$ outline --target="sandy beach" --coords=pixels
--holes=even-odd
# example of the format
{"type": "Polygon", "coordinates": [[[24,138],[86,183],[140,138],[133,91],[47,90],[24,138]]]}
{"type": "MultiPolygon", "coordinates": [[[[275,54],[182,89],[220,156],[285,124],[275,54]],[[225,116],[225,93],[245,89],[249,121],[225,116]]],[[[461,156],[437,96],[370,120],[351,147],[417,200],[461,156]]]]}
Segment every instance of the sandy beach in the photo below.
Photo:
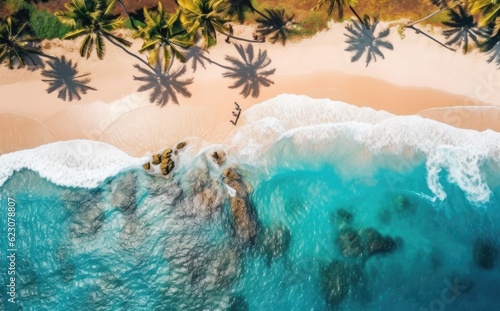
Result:
{"type": "MultiPolygon", "coordinates": [[[[488,56],[476,52],[466,55],[444,49],[422,36],[407,31],[405,39],[401,39],[393,27],[389,40],[395,46],[393,51],[383,50],[385,57],[366,67],[363,59],[355,64],[350,62],[351,55],[344,50],[346,46],[343,25],[331,22],[329,29],[309,38],[290,41],[285,45],[265,43],[254,45],[255,51],[266,50],[272,62],[267,68],[276,68],[276,73],[268,77],[275,83],[267,88],[261,88],[258,98],[244,98],[239,94],[240,90],[227,88],[235,81],[221,76],[226,70],[205,61],[206,69],[199,67],[194,74],[188,61],[185,78],[194,77],[194,82],[187,87],[192,94],[190,98],[179,96],[179,106],[170,101],[164,108],[149,103],[148,92],[137,93],[140,83],[132,78],[140,72],[133,66],[140,62],[108,42],[104,60],[100,61],[95,55],[88,59],[79,58],[78,49],[79,40],[73,41],[52,40],[41,42],[45,53],[58,57],[63,56],[77,66],[78,74],[89,74],[90,86],[98,89],[81,95],[82,100],[64,101],[57,98],[57,92],[47,94],[48,84],[42,81],[41,70],[31,71],[27,69],[11,70],[5,67],[0,67],[0,153],[7,153],[56,141],[83,138],[107,142],[134,156],[140,156],[189,137],[199,137],[211,143],[221,143],[235,127],[229,122],[235,101],[239,103],[244,112],[251,106],[282,93],[301,94],[316,98],[328,98],[360,106],[366,106],[400,115],[416,114],[455,126],[482,131],[488,129],[500,131],[500,71],[492,64],[486,63],[488,56]]],[[[238,56],[235,47],[222,41],[205,55],[213,61],[227,65],[225,55],[238,56]]],[[[235,27],[235,35],[251,38],[252,29],[248,26],[235,27]]],[[[137,39],[129,50],[136,54],[142,42],[137,39]]],[[[181,65],[176,62],[174,69],[181,65]]]]}

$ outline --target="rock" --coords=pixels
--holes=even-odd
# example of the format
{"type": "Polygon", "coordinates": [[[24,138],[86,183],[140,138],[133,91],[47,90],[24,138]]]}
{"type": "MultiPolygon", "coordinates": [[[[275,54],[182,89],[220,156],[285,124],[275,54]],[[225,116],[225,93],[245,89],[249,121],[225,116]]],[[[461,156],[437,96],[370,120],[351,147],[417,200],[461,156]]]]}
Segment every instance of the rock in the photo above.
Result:
{"type": "Polygon", "coordinates": [[[135,174],[131,173],[125,173],[127,174],[118,177],[112,180],[110,186],[111,190],[110,195],[110,201],[112,205],[118,208],[122,211],[128,213],[133,213],[137,206],[136,198],[137,186],[137,180],[135,174]]]}
{"type": "Polygon", "coordinates": [[[185,147],[187,143],[183,141],[184,142],[180,142],[176,145],[176,149],[179,150],[185,147]]]}
{"type": "Polygon", "coordinates": [[[341,231],[337,240],[337,242],[340,252],[346,257],[360,257],[363,253],[363,246],[359,234],[353,229],[349,228],[341,231]]]}
{"type": "Polygon", "coordinates": [[[170,157],[172,153],[172,149],[165,149],[162,153],[162,158],[170,158],[170,157]]]}
{"type": "Polygon", "coordinates": [[[368,257],[376,254],[389,253],[393,251],[397,248],[398,244],[396,240],[391,237],[382,235],[376,230],[372,228],[366,228],[361,230],[359,234],[361,238],[366,256],[368,257]]]}
{"type": "Polygon", "coordinates": [[[151,162],[146,162],[148,163],[143,164],[143,168],[146,170],[150,170],[150,166],[151,168],[150,163],[151,162]]]}
{"type": "Polygon", "coordinates": [[[260,232],[259,239],[259,246],[264,253],[269,265],[272,260],[278,258],[282,256],[286,253],[289,248],[291,240],[291,234],[289,230],[283,225],[273,225],[273,226],[266,228],[260,232]]]}
{"type": "Polygon", "coordinates": [[[491,240],[482,238],[478,239],[474,242],[473,251],[473,258],[478,267],[485,269],[492,269],[497,255],[498,250],[497,249],[491,240]]]}
{"type": "Polygon", "coordinates": [[[416,211],[416,210],[415,206],[411,203],[408,197],[402,194],[401,195],[397,195],[393,200],[392,204],[395,211],[399,213],[412,213],[416,211]]]}
{"type": "Polygon", "coordinates": [[[335,260],[322,269],[320,277],[321,287],[324,296],[327,303],[332,306],[337,306],[341,304],[347,297],[349,292],[349,274],[343,263],[337,260],[335,260]]]}
{"type": "Polygon", "coordinates": [[[164,158],[161,163],[160,165],[160,169],[162,173],[162,175],[168,175],[173,169],[175,165],[174,164],[173,160],[170,158],[164,158]]]}
{"type": "Polygon", "coordinates": [[[248,190],[246,186],[243,182],[236,180],[229,179],[225,179],[224,181],[227,185],[235,190],[237,194],[238,195],[242,197],[246,196],[248,192],[248,190]]]}
{"type": "Polygon", "coordinates": [[[223,151],[214,151],[211,156],[212,156],[212,158],[215,162],[216,163],[220,166],[224,164],[226,160],[227,156],[225,152],[223,151]]]}
{"type": "Polygon", "coordinates": [[[152,160],[151,163],[155,165],[156,165],[160,164],[162,160],[162,156],[159,154],[155,154],[152,156],[152,160]]]}
{"type": "Polygon", "coordinates": [[[227,168],[223,171],[222,175],[228,179],[239,180],[240,178],[240,177],[237,171],[233,168],[227,168]]]}
{"type": "Polygon", "coordinates": [[[327,303],[333,307],[338,307],[348,296],[350,292],[355,296],[357,296],[360,287],[365,285],[365,279],[362,268],[359,264],[350,262],[343,262],[339,260],[334,260],[320,270],[320,275],[321,289],[327,303]]]}
{"type": "Polygon", "coordinates": [[[244,297],[239,296],[235,296],[230,298],[230,304],[227,310],[228,311],[248,311],[249,309],[248,305],[244,297]]]}
{"type": "Polygon", "coordinates": [[[253,244],[257,235],[257,231],[258,227],[255,212],[247,200],[243,198],[237,196],[231,198],[230,203],[230,210],[232,215],[233,221],[233,227],[237,236],[245,243],[253,244]]]}

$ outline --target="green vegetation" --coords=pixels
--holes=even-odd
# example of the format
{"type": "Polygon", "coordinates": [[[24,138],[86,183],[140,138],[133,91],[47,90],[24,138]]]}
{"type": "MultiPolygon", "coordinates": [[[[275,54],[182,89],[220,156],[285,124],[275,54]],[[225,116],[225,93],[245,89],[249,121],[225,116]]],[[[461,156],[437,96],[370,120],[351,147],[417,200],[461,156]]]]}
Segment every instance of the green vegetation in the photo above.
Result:
{"type": "Polygon", "coordinates": [[[31,44],[31,43],[37,39],[31,37],[26,31],[27,27],[26,23],[22,24],[18,29],[13,23],[11,18],[7,18],[7,21],[0,21],[0,63],[6,62],[9,68],[13,69],[16,64],[20,67],[27,65],[35,66],[38,65],[36,58],[37,55],[42,55],[42,52],[31,44]]]}
{"type": "Polygon", "coordinates": [[[52,14],[45,11],[40,10],[34,7],[31,7],[30,12],[29,19],[31,27],[38,38],[43,39],[50,39],[57,38],[62,39],[72,28],[60,22],[58,18],[52,14]]]}
{"type": "Polygon", "coordinates": [[[121,17],[116,18],[110,14],[116,3],[116,0],[95,0],[91,1],[85,0],[73,0],[73,2],[66,5],[67,11],[56,13],[56,16],[66,25],[73,27],[73,30],[65,35],[63,39],[73,39],[84,35],[84,39],[79,50],[81,56],[89,58],[94,48],[99,59],[103,59],[105,52],[105,44],[103,38],[113,42],[115,41],[125,46],[130,46],[132,43],[113,34],[112,31],[124,25],[121,17]]]}
{"type": "MultiPolygon", "coordinates": [[[[315,0],[293,0],[285,2],[281,0],[159,0],[144,0],[145,6],[142,10],[134,0],[67,0],[64,10],[60,5],[65,1],[50,2],[7,0],[0,3],[0,61],[5,63],[11,68],[35,63],[34,55],[48,56],[33,44],[33,37],[73,39],[81,37],[80,56],[89,58],[94,50],[100,60],[105,57],[105,41],[121,48],[124,52],[140,61],[145,67],[136,67],[142,75],[134,78],[145,83],[138,91],[151,91],[151,101],[163,106],[169,101],[179,102],[176,94],[189,97],[188,87],[193,78],[182,78],[186,72],[185,61],[192,60],[192,70],[196,71],[197,66],[215,65],[227,70],[222,76],[236,80],[229,88],[242,88],[241,96],[258,96],[260,87],[269,87],[272,83],[270,77],[276,69],[265,69],[271,62],[265,50],[257,50],[252,44],[266,41],[285,45],[291,37],[311,35],[327,27],[328,21],[344,22],[346,50],[352,54],[350,61],[354,62],[364,59],[367,67],[371,62],[386,58],[384,53],[395,49],[389,35],[395,27],[403,38],[406,31],[413,31],[451,51],[461,50],[465,54],[475,49],[488,55],[488,62],[500,65],[500,0],[315,0]],[[210,48],[219,43],[221,39],[235,47],[241,59],[226,56],[224,64],[210,58],[206,54],[210,48]],[[129,50],[131,43],[114,31],[124,27],[133,30],[133,36],[144,41],[138,53],[146,53],[146,58],[129,50]],[[239,38],[234,35],[233,28],[234,24],[252,24],[255,31],[250,38],[239,38]],[[419,26],[430,24],[443,32],[441,38],[419,26]],[[250,42],[246,47],[235,42],[250,42]],[[384,20],[392,23],[378,23],[384,20]]],[[[51,62],[54,71],[71,67],[72,79],[78,78],[75,65],[60,60],[51,62]]],[[[55,78],[49,90],[64,90],[63,85],[71,82],[55,78]]],[[[69,95],[59,97],[79,98],[77,89],[69,95]]],[[[80,92],[91,90],[82,86],[88,81],[83,79],[80,92]]],[[[53,77],[59,77],[58,72],[54,72],[53,77]]]]}
{"type": "Polygon", "coordinates": [[[179,14],[169,14],[163,10],[162,4],[159,2],[157,10],[153,11],[144,9],[145,23],[144,27],[139,27],[137,35],[145,40],[139,52],[149,51],[148,63],[153,67],[158,63],[163,63],[163,69],[166,73],[172,65],[175,57],[185,63],[185,57],[180,50],[187,48],[193,45],[193,36],[189,36],[182,26],[180,21],[179,14]]]}

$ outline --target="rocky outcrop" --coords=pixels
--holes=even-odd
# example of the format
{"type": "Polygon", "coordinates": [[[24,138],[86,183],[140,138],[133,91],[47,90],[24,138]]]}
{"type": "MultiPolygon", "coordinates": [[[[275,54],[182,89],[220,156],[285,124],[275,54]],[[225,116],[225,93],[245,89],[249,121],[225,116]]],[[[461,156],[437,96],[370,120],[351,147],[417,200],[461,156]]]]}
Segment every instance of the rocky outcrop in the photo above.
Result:
{"type": "MultiPolygon", "coordinates": [[[[152,157],[151,162],[145,163],[143,166],[144,169],[148,171],[151,169],[151,164],[156,166],[159,165],[159,167],[161,174],[165,176],[169,174],[174,169],[175,165],[174,161],[172,160],[172,156],[173,150],[169,148],[167,148],[160,154],[154,154],[152,157]]],[[[183,148],[186,144],[184,141],[183,143],[179,143],[177,146],[182,145],[183,148]]],[[[176,153],[177,155],[177,149],[176,151],[175,155],[176,153]]]]}
{"type": "Polygon", "coordinates": [[[236,191],[236,195],[230,198],[230,210],[232,218],[232,223],[236,236],[240,239],[243,244],[254,244],[258,231],[258,222],[256,213],[248,197],[248,189],[241,178],[239,173],[233,168],[228,168],[223,171],[224,181],[225,183],[236,191]]]}
{"type": "Polygon", "coordinates": [[[162,156],[159,154],[154,154],[152,157],[152,161],[150,162],[154,165],[157,165],[161,163],[162,159],[162,156]]]}
{"type": "Polygon", "coordinates": [[[241,241],[246,242],[253,243],[257,235],[257,222],[255,214],[252,208],[246,198],[236,196],[231,198],[230,203],[230,209],[233,220],[233,226],[235,230],[236,234],[241,241]]]}
{"type": "Polygon", "coordinates": [[[187,143],[183,141],[184,142],[180,142],[176,145],[176,149],[179,150],[183,148],[187,145],[187,143]]]}
{"type": "Polygon", "coordinates": [[[212,158],[214,162],[220,166],[222,166],[225,162],[227,158],[227,156],[225,152],[223,151],[214,151],[211,155],[212,158]]]}

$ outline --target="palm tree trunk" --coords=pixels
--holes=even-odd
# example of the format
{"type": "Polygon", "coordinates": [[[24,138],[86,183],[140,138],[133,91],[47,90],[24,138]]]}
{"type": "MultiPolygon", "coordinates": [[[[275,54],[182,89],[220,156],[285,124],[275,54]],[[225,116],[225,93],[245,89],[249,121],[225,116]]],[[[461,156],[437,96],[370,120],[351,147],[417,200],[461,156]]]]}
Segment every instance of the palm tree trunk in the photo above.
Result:
{"type": "Polygon", "coordinates": [[[349,5],[349,7],[352,12],[365,27],[367,28],[367,26],[364,22],[363,19],[362,19],[351,5],[349,5]]]}
{"type": "Polygon", "coordinates": [[[258,14],[262,17],[266,19],[270,18],[258,10],[251,4],[250,5],[250,9],[254,12],[258,14]]]}
{"type": "Polygon", "coordinates": [[[456,50],[442,43],[438,40],[428,34],[424,32],[412,25],[410,26],[406,26],[404,27],[409,28],[415,31],[416,34],[422,34],[426,37],[435,42],[441,46],[451,51],[456,52],[456,50]]]}
{"type": "Polygon", "coordinates": [[[438,14],[447,9],[449,9],[446,7],[444,7],[440,9],[439,10],[434,12],[423,18],[414,22],[412,22],[404,26],[410,28],[412,26],[422,22],[438,14]]]}
{"type": "Polygon", "coordinates": [[[204,59],[209,62],[209,63],[214,64],[224,69],[231,70],[229,71],[234,71],[234,68],[223,65],[215,61],[214,61],[207,57],[203,55],[200,55],[200,57],[204,59]]]}
{"type": "Polygon", "coordinates": [[[121,0],[119,0],[117,1],[122,8],[125,13],[130,21],[132,27],[136,30],[138,30],[138,29],[133,20],[130,16],[130,15],[127,9],[121,0]]]}

